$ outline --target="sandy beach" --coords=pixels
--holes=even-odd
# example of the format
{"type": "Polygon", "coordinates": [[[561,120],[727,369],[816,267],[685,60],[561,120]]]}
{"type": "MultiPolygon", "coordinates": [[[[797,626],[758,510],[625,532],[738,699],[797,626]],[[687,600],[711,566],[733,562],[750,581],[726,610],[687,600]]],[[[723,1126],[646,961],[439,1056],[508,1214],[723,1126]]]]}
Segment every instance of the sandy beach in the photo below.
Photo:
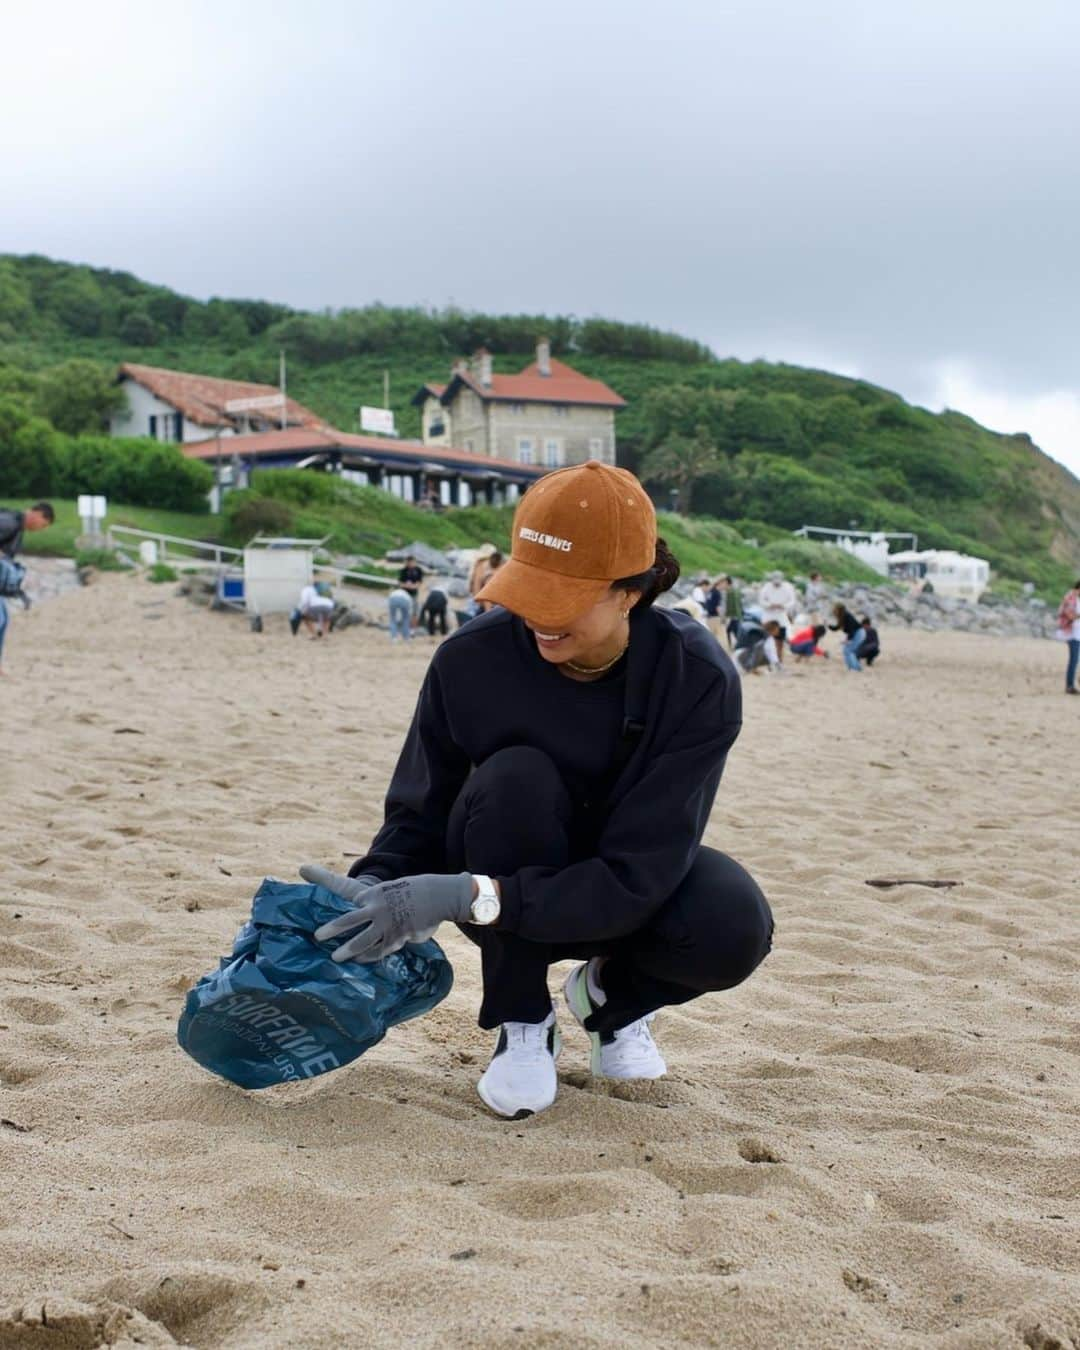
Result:
{"type": "Polygon", "coordinates": [[[1064,652],[1054,643],[885,630],[885,658],[870,675],[846,677],[837,658],[782,678],[747,680],[745,730],[731,758],[706,837],[759,877],[778,919],[775,953],[748,984],[662,1013],[656,1032],[672,1071],[658,1084],[613,1087],[588,1078],[586,1038],[565,1014],[560,1099],[546,1114],[513,1124],[490,1117],[474,1092],[493,1039],[474,1024],[480,978],[474,950],[453,931],[440,934],[457,974],[449,999],[348,1068],[301,1085],[248,1094],[209,1076],[175,1046],[183,992],[228,949],[260,880],[317,860],[342,869],[368,843],[431,649],[427,639],[393,650],[383,634],[354,627],[323,643],[292,639],[280,617],[255,636],[240,617],[212,614],[136,577],[115,576],[14,617],[2,691],[5,880],[0,910],[0,1346],[418,1347],[916,1347],[1073,1350],[1080,1345],[1080,778],[1075,767],[1078,709],[1061,695],[1064,652]],[[869,877],[961,880],[953,890],[870,888],[869,877]]]}

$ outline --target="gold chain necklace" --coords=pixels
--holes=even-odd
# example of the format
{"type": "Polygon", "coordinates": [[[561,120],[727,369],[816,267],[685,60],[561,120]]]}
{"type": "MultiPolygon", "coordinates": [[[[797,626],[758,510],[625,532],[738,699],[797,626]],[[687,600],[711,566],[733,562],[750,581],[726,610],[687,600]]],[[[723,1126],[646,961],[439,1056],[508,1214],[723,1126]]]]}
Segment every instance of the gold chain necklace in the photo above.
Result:
{"type": "Polygon", "coordinates": [[[629,637],[621,650],[610,661],[603,665],[595,667],[587,667],[578,665],[568,660],[562,664],[577,673],[592,675],[603,673],[615,665],[627,651],[629,644],[629,637]]]}

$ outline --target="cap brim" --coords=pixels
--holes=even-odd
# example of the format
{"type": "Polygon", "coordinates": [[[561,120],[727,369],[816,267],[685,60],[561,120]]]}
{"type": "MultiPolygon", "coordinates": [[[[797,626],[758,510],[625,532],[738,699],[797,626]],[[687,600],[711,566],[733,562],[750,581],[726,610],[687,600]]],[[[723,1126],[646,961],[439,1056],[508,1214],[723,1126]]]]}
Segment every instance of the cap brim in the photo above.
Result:
{"type": "Polygon", "coordinates": [[[569,577],[511,558],[496,570],[475,597],[479,600],[497,604],[545,629],[558,631],[588,610],[610,591],[611,581],[569,577]]]}

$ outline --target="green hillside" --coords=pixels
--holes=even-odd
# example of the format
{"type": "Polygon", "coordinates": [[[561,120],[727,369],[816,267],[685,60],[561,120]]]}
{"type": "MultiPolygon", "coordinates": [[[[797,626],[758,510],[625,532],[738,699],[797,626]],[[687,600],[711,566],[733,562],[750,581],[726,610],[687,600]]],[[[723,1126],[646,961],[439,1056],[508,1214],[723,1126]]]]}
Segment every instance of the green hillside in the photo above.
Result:
{"type": "MultiPolygon", "coordinates": [[[[865,382],[792,366],[718,359],[698,343],[643,326],[555,316],[500,316],[375,306],[326,314],[301,313],[261,301],[195,301],[122,273],[58,263],[42,257],[0,257],[0,389],[33,404],[39,384],[58,383],[49,370],[74,358],[88,358],[109,369],[122,359],[274,383],[279,349],[287,353],[290,393],[344,430],[354,428],[359,403],[382,403],[383,371],[390,371],[390,401],[403,435],[417,435],[420,421],[409,401],[422,381],[445,380],[452,358],[484,344],[494,353],[496,370],[514,371],[531,359],[536,336],[549,336],[554,354],[616,388],[631,404],[618,418],[620,461],[635,470],[656,448],[695,446],[705,454],[710,472],[693,487],[693,510],[725,522],[757,521],[788,530],[807,524],[916,531],[923,546],[952,547],[986,556],[1000,574],[1053,593],[1073,579],[1080,562],[1080,482],[1021,436],[992,434],[959,412],[932,414],[865,382]]],[[[667,483],[648,482],[658,502],[668,502],[667,483]]]]}

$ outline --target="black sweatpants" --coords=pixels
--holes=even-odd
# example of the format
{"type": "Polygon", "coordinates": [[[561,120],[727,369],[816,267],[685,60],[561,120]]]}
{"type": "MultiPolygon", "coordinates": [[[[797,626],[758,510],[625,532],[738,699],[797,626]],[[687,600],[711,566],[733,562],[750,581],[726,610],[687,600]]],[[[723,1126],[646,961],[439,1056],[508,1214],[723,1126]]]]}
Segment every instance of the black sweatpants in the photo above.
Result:
{"type": "MultiPolygon", "coordinates": [[[[739,864],[718,851],[702,846],[683,881],[640,929],[614,939],[560,943],[534,942],[491,926],[461,925],[463,933],[480,947],[484,993],[478,1021],[482,1027],[493,1028],[506,1021],[539,1022],[551,1011],[546,972],[551,962],[606,956],[601,977],[608,1001],[587,1020],[588,1029],[603,1033],[616,1030],[660,1007],[684,1003],[709,991],[731,988],[748,977],[769,952],[774,924],[769,907],[757,884],[739,864]]],[[[448,823],[448,870],[508,875],[525,866],[565,867],[576,860],[573,801],[553,762],[540,750],[516,746],[496,753],[470,775],[453,808],[448,823]]]]}

